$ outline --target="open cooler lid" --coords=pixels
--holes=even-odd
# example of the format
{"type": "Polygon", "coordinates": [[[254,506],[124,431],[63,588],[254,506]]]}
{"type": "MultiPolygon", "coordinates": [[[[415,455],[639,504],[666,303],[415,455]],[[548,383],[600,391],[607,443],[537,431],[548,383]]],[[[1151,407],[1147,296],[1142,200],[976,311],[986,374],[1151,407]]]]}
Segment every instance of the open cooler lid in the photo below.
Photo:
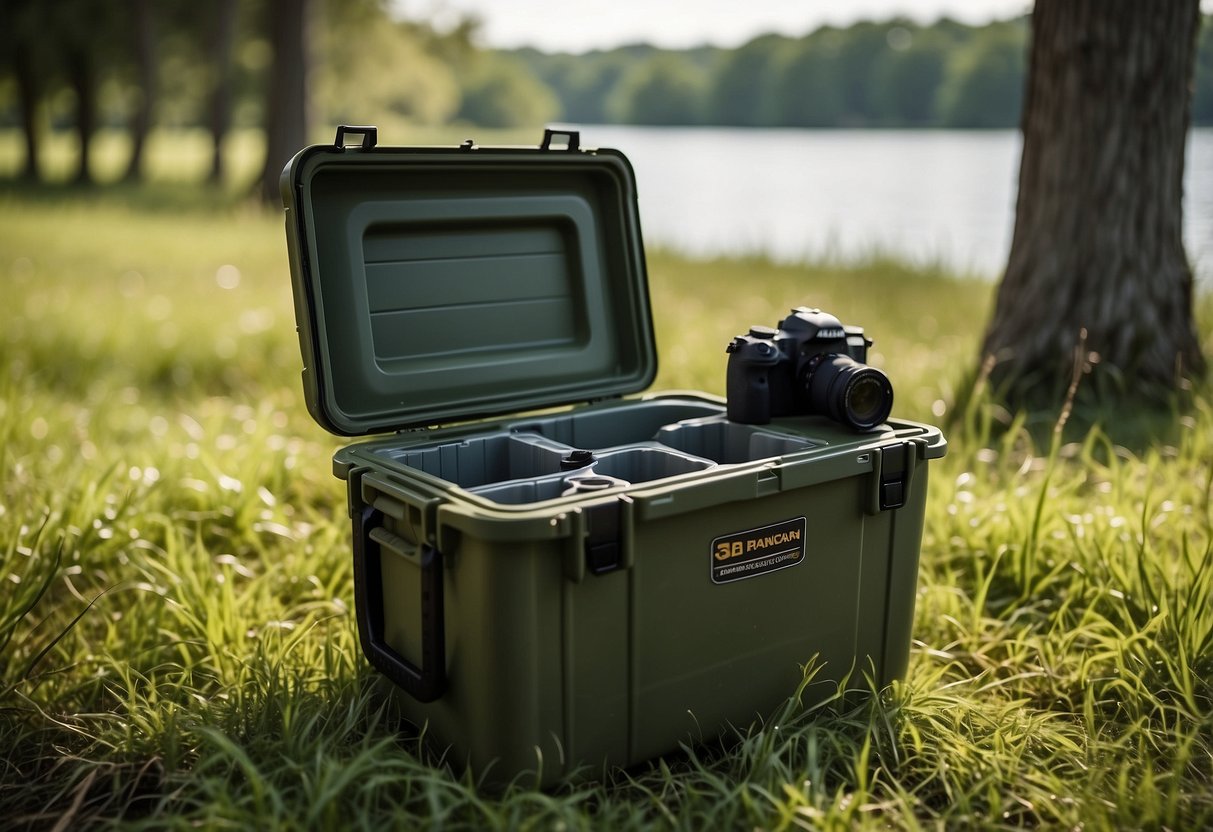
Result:
{"type": "Polygon", "coordinates": [[[580,150],[577,133],[547,131],[540,148],[476,147],[470,140],[459,147],[377,147],[375,127],[340,127],[334,144],[306,147],[289,162],[281,179],[307,404],[315,420],[335,434],[360,435],[617,396],[644,390],[653,380],[657,365],[633,170],[618,150],[580,150]]]}

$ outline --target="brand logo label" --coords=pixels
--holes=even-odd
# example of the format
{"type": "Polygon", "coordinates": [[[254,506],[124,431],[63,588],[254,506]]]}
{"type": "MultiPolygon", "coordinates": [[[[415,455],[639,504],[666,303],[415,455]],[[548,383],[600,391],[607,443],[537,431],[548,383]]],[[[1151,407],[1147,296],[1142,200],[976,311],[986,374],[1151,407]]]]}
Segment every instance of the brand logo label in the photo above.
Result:
{"type": "Polygon", "coordinates": [[[804,516],[771,525],[717,537],[711,542],[711,581],[721,584],[752,577],[791,567],[803,562],[805,555],[806,519],[804,516]]]}

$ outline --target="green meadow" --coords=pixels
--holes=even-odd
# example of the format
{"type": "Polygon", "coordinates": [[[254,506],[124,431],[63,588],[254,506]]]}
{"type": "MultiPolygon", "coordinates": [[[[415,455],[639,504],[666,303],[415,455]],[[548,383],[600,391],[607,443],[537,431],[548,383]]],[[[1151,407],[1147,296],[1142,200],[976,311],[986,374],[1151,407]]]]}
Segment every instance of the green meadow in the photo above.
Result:
{"type": "MultiPolygon", "coordinates": [[[[724,390],[725,342],[752,323],[774,324],[791,304],[816,304],[866,328],[897,391],[896,415],[947,426],[949,456],[933,465],[909,672],[889,689],[803,708],[794,699],[770,718],[632,770],[593,771],[543,792],[521,779],[500,793],[478,790],[475,775],[393,722],[383,682],[366,664],[357,645],[344,484],[331,476],[330,457],[344,442],[321,431],[305,412],[281,213],[248,203],[234,188],[209,193],[180,172],[204,169],[205,145],[166,139],[150,151],[156,175],[144,186],[0,188],[0,745],[0,814],[6,828],[336,828],[731,829],[974,828],[1193,829],[1213,826],[1213,391],[1186,390],[1170,411],[1093,410],[1025,416],[1005,412],[979,390],[957,413],[958,394],[972,375],[993,285],[873,254],[861,261],[776,264],[760,257],[702,262],[650,251],[649,277],[661,365],[655,389],[724,390]]],[[[1213,302],[1205,291],[1199,313],[1206,354],[1213,354],[1213,302]]],[[[16,141],[0,135],[0,171],[15,171],[16,141]]],[[[61,148],[47,158],[66,172],[70,155],[61,148]]]]}

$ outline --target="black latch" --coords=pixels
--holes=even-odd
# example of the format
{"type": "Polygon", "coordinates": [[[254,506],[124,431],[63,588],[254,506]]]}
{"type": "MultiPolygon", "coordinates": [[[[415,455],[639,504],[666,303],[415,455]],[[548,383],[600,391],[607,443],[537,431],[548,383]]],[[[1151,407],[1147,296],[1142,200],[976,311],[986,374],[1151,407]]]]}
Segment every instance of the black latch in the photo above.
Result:
{"type": "Polygon", "coordinates": [[[906,441],[881,448],[880,482],[879,489],[879,507],[881,511],[900,508],[905,504],[908,490],[911,456],[914,452],[914,446],[906,441]]]}
{"type": "Polygon", "coordinates": [[[586,522],[585,556],[587,570],[593,575],[602,575],[620,568],[622,563],[621,526],[621,505],[619,501],[613,500],[607,503],[582,507],[586,522]]]}
{"type": "Polygon", "coordinates": [[[579,132],[574,130],[557,130],[548,128],[544,130],[544,136],[539,149],[546,150],[558,150],[562,149],[570,152],[579,150],[579,132]],[[553,142],[554,138],[562,135],[566,140],[566,146],[562,148],[553,142]]]}
{"type": "Polygon", "coordinates": [[[377,126],[339,125],[336,133],[335,146],[339,149],[346,149],[346,135],[361,135],[362,140],[359,146],[363,150],[373,148],[377,143],[377,126]]]}

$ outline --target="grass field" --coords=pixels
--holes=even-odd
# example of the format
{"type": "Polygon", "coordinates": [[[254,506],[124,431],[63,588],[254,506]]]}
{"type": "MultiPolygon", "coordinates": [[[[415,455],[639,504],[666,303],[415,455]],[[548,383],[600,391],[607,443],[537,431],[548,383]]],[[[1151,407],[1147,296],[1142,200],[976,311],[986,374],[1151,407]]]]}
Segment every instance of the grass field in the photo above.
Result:
{"type": "MultiPolygon", "coordinates": [[[[950,453],[933,471],[908,678],[877,696],[781,713],[777,727],[739,726],[738,734],[646,766],[537,791],[525,783],[485,796],[461,768],[429,766],[429,751],[400,736],[383,706],[382,684],[360,656],[354,628],[345,497],[328,461],[340,443],[310,422],[302,397],[281,217],[224,197],[185,196],[164,184],[96,192],[0,190],[0,431],[0,815],[7,827],[340,828],[640,828],[1202,828],[1213,822],[1213,397],[1201,389],[1181,412],[1105,416],[1105,426],[1051,434],[1052,413],[1029,425],[981,401],[959,417],[947,410],[974,357],[991,287],[885,261],[788,267],[757,260],[697,263],[658,253],[649,259],[661,367],[656,388],[723,390],[725,342],[751,323],[773,323],[791,303],[813,302],[867,328],[898,391],[899,416],[949,424],[950,453]]],[[[1213,309],[1205,296],[1200,313],[1206,353],[1213,353],[1213,309]]]]}

